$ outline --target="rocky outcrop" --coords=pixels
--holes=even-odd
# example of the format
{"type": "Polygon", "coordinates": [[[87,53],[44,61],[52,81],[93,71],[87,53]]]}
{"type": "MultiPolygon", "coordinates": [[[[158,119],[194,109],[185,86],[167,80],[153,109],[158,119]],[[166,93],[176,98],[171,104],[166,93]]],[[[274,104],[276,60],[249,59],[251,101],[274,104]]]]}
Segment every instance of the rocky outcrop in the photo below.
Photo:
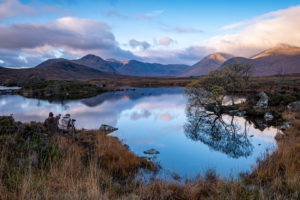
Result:
{"type": "Polygon", "coordinates": [[[114,127],[113,127],[109,125],[103,124],[102,124],[99,129],[100,130],[101,130],[103,131],[107,134],[111,133],[119,129],[114,127]]]}
{"type": "Polygon", "coordinates": [[[291,111],[296,112],[300,111],[300,101],[296,101],[294,102],[293,102],[289,104],[288,104],[287,108],[291,111]]]}
{"type": "Polygon", "coordinates": [[[266,112],[268,113],[265,113],[264,118],[266,121],[271,121],[275,118],[274,117],[271,113],[266,112]]]}
{"type": "Polygon", "coordinates": [[[268,103],[269,99],[266,93],[264,92],[260,92],[259,94],[258,92],[258,97],[260,98],[258,102],[256,104],[255,108],[266,108],[268,107],[268,103]]]}
{"type": "Polygon", "coordinates": [[[290,128],[291,124],[291,122],[286,122],[279,128],[284,131],[289,128],[290,128]]]}

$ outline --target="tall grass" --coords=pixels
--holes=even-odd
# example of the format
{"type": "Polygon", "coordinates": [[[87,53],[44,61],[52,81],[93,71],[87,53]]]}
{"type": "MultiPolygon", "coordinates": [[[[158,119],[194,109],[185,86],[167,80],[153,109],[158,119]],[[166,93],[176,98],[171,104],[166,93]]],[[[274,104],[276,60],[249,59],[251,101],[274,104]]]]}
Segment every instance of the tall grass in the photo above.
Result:
{"type": "Polygon", "coordinates": [[[108,136],[98,130],[80,131],[76,137],[58,134],[51,136],[46,133],[41,124],[32,123],[26,124],[17,123],[7,118],[0,120],[8,125],[0,131],[0,200],[19,199],[155,199],[189,199],[193,200],[204,199],[300,199],[300,135],[299,131],[300,123],[298,113],[284,112],[283,117],[291,121],[293,125],[278,142],[278,149],[272,154],[266,154],[264,158],[258,161],[257,165],[250,174],[245,174],[239,179],[222,179],[213,171],[207,171],[207,173],[192,180],[186,180],[183,184],[182,182],[154,179],[149,182],[134,178],[141,168],[155,170],[153,163],[138,157],[133,153],[115,137],[108,136]],[[36,137],[37,133],[42,137],[36,137]]]}

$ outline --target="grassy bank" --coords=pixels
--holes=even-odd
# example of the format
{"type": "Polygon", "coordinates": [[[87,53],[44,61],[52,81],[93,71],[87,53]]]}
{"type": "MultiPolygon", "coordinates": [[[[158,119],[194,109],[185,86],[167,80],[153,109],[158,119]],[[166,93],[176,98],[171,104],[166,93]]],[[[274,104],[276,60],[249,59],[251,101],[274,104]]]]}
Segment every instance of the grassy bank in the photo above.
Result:
{"type": "MultiPolygon", "coordinates": [[[[156,170],[154,164],[133,154],[126,146],[115,137],[108,136],[98,130],[79,130],[77,137],[71,137],[65,134],[49,134],[42,124],[33,122],[29,124],[17,122],[11,117],[0,117],[0,199],[110,199],[232,199],[300,199],[300,113],[288,111],[286,105],[290,102],[299,99],[299,91],[296,86],[298,82],[291,79],[278,85],[260,83],[265,87],[254,87],[257,82],[252,83],[250,94],[264,90],[269,96],[269,107],[265,109],[253,109],[251,98],[244,104],[233,109],[245,109],[250,114],[262,116],[266,112],[270,112],[281,118],[281,122],[289,121],[293,125],[283,133],[277,136],[278,149],[272,154],[267,153],[259,159],[253,171],[243,175],[237,179],[222,179],[212,169],[193,179],[182,182],[153,179],[149,182],[134,178],[140,169],[156,170]],[[294,85],[286,87],[290,80],[294,85]]],[[[272,79],[273,83],[278,79],[272,79]]]]}
{"type": "Polygon", "coordinates": [[[19,85],[23,88],[17,92],[20,94],[27,97],[31,97],[45,99],[74,99],[90,97],[105,92],[105,89],[89,83],[76,81],[57,81],[51,80],[53,81],[43,81],[30,83],[26,83],[19,85]]]}
{"type": "Polygon", "coordinates": [[[129,191],[137,185],[132,180],[140,168],[152,170],[156,169],[152,163],[135,155],[115,137],[108,136],[98,130],[85,131],[81,130],[74,138],[67,135],[57,134],[53,135],[48,133],[42,124],[33,122],[29,124],[24,124],[19,122],[15,122],[13,117],[0,117],[0,199],[96,199],[108,199],[117,197],[129,191]]]}
{"type": "Polygon", "coordinates": [[[300,129],[300,115],[286,110],[282,115],[284,119],[292,122],[293,126],[286,130],[285,134],[278,138],[278,149],[272,154],[266,153],[264,157],[259,160],[257,165],[251,173],[242,175],[239,179],[221,179],[214,171],[209,170],[204,174],[184,183],[174,181],[170,182],[159,179],[152,179],[150,183],[134,178],[140,168],[155,170],[155,166],[150,162],[135,155],[115,137],[108,136],[98,130],[80,130],[76,137],[72,137],[62,134],[49,134],[41,123],[24,124],[19,122],[15,122],[12,117],[0,117],[0,178],[0,191],[1,199],[298,199],[300,195],[300,129]]]}

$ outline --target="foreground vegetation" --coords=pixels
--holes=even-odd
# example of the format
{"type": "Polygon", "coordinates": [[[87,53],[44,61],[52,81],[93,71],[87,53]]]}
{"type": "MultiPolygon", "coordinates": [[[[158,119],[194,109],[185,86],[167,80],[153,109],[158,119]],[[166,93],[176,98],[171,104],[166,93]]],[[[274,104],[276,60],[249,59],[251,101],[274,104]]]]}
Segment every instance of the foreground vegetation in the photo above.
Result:
{"type": "Polygon", "coordinates": [[[203,88],[212,92],[209,93],[204,92],[208,101],[202,103],[213,104],[220,107],[222,98],[227,94],[236,95],[245,91],[249,92],[248,100],[243,104],[230,106],[226,109],[246,110],[248,115],[262,117],[268,111],[275,116],[275,125],[279,126],[286,121],[292,123],[290,127],[276,137],[278,145],[277,151],[271,153],[267,153],[258,160],[257,165],[252,171],[241,175],[238,179],[225,179],[218,176],[215,171],[211,170],[191,180],[177,180],[170,181],[154,178],[146,179],[138,174],[141,169],[154,172],[158,169],[153,163],[137,156],[130,151],[127,146],[114,137],[106,135],[100,130],[79,130],[75,138],[65,133],[52,134],[47,131],[43,124],[34,122],[27,124],[17,122],[10,116],[0,116],[0,199],[115,199],[241,199],[300,199],[300,113],[287,109],[287,104],[299,99],[299,82],[289,79],[278,81],[277,77],[263,80],[255,79],[244,74],[234,74],[227,67],[226,71],[218,71],[210,76],[198,80],[189,85],[192,93],[195,88],[203,88]],[[265,91],[269,97],[269,106],[265,108],[253,108],[258,98],[252,94],[260,91],[265,91]],[[219,79],[225,73],[225,78],[232,75],[231,79],[219,79]],[[262,87],[258,87],[261,83],[262,87]]]}
{"type": "Polygon", "coordinates": [[[98,130],[85,131],[81,130],[76,137],[71,137],[65,134],[49,134],[42,124],[33,122],[29,124],[15,122],[11,116],[4,116],[0,117],[0,199],[298,199],[300,194],[300,153],[300,118],[299,113],[283,112],[284,118],[292,121],[293,125],[278,142],[278,150],[272,154],[267,154],[259,161],[257,166],[251,173],[242,175],[238,180],[219,178],[214,171],[208,170],[203,176],[199,176],[192,180],[187,180],[183,183],[175,181],[168,181],[157,179],[152,179],[148,182],[141,178],[135,179],[139,169],[155,170],[157,168],[152,163],[135,155],[115,137],[108,136],[98,130]]]}

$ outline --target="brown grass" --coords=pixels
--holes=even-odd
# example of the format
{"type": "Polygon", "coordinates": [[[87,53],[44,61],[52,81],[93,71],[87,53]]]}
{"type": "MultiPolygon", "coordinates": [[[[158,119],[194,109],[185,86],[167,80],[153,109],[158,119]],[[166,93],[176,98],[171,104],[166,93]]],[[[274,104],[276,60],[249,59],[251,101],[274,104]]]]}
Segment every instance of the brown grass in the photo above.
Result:
{"type": "MultiPolygon", "coordinates": [[[[225,180],[220,178],[210,170],[204,175],[182,183],[174,181],[170,182],[158,179],[154,179],[149,183],[142,180],[133,180],[140,168],[155,170],[154,164],[140,158],[135,155],[115,137],[107,136],[99,130],[82,131],[74,138],[64,135],[44,136],[47,142],[57,146],[64,156],[59,162],[49,163],[46,168],[37,167],[31,162],[20,168],[17,163],[12,162],[11,157],[15,155],[11,147],[16,138],[11,132],[5,135],[0,133],[0,200],[19,199],[154,199],[189,199],[193,200],[204,199],[300,199],[300,113],[287,111],[283,106],[268,109],[278,111],[284,120],[292,122],[292,126],[286,130],[283,137],[278,137],[278,149],[273,153],[267,153],[258,163],[251,173],[243,175],[239,180],[225,180]]],[[[281,85],[274,86],[277,79],[273,77],[265,80],[259,77],[252,85],[255,90],[278,91],[279,87],[286,93],[293,93],[298,92],[299,78],[287,77],[285,82],[281,85]]],[[[141,81],[136,84],[150,83],[141,81]]],[[[155,79],[155,84],[159,84],[159,80],[155,79]]],[[[166,80],[166,84],[174,83],[166,80]]]]}
{"type": "MultiPolygon", "coordinates": [[[[110,199],[114,197],[123,194],[125,190],[119,188],[124,184],[124,188],[129,188],[133,178],[140,168],[145,168],[154,170],[154,165],[147,161],[138,157],[131,152],[115,137],[107,136],[100,131],[83,131],[75,138],[59,135],[55,135],[49,139],[51,144],[56,145],[63,153],[64,157],[61,162],[50,164],[49,169],[43,168],[39,168],[33,165],[29,165],[25,166],[26,170],[16,167],[15,166],[11,175],[15,175],[19,177],[18,182],[14,181],[12,176],[7,179],[14,184],[7,185],[2,178],[0,182],[0,200],[13,199],[110,199]]],[[[7,173],[7,169],[15,165],[9,162],[9,157],[11,154],[10,143],[8,142],[1,146],[0,169],[0,177],[4,177],[7,173]]]]}

